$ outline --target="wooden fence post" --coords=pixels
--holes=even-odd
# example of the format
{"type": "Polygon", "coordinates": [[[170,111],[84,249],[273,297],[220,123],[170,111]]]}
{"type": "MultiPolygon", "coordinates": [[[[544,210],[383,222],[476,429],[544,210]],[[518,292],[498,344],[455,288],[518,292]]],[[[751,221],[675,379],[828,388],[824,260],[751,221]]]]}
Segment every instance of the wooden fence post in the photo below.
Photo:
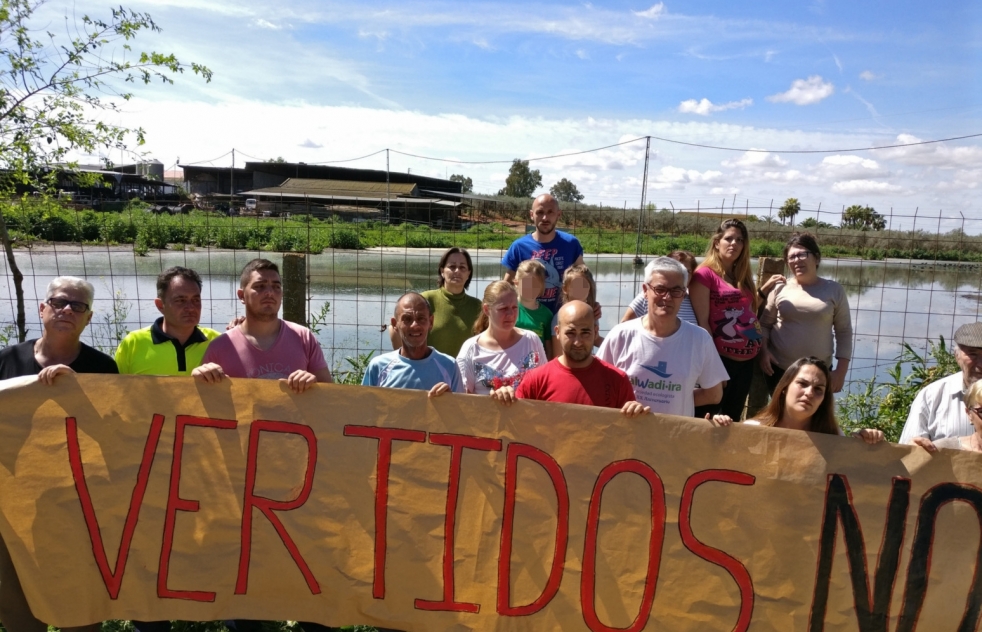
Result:
{"type": "MultiPolygon", "coordinates": [[[[751,419],[758,412],[765,407],[769,400],[768,390],[765,377],[758,363],[754,362],[752,382],[747,404],[746,418],[751,419]]],[[[779,257],[758,257],[758,272],[756,283],[758,288],[774,274],[784,274],[784,260],[779,257]]]]}
{"type": "Polygon", "coordinates": [[[307,292],[306,255],[301,253],[284,253],[282,269],[283,295],[283,319],[306,326],[307,326],[306,304],[307,292]]]}

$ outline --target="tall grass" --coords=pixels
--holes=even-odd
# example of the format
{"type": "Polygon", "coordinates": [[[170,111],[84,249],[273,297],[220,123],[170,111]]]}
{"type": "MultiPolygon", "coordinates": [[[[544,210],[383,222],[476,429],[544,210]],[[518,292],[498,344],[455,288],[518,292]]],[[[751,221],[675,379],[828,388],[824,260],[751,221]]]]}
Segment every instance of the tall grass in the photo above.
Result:
{"type": "MultiPolygon", "coordinates": [[[[116,245],[132,244],[137,254],[163,248],[216,248],[318,253],[326,249],[360,249],[378,247],[443,249],[451,246],[502,249],[523,233],[521,226],[527,217],[529,199],[511,204],[497,203],[495,220],[512,221],[511,227],[499,221],[475,224],[466,230],[438,230],[427,226],[378,222],[348,223],[334,217],[322,219],[305,216],[288,218],[232,217],[198,210],[185,215],[151,214],[143,203],[133,202],[120,212],[99,212],[66,208],[53,199],[28,198],[0,203],[15,243],[25,245],[39,241],[116,245]]],[[[680,249],[702,254],[719,222],[719,212],[700,216],[659,211],[645,211],[644,230],[639,243],[637,232],[638,210],[567,208],[562,217],[563,228],[577,235],[587,253],[625,253],[652,256],[680,249]]],[[[959,230],[935,234],[920,231],[863,231],[834,228],[815,228],[825,256],[847,256],[871,259],[896,258],[949,261],[982,262],[982,236],[969,236],[959,230]]],[[[779,256],[787,239],[795,229],[769,220],[748,222],[752,256],[779,256]]],[[[477,201],[474,215],[484,214],[484,201],[477,201]]]]}

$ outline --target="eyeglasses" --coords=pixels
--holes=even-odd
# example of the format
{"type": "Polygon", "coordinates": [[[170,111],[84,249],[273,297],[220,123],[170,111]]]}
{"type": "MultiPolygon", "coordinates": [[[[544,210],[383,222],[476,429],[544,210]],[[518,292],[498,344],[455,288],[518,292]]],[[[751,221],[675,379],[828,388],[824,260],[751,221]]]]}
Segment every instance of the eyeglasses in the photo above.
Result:
{"type": "Polygon", "coordinates": [[[975,413],[975,415],[981,418],[982,418],[982,406],[980,406],[976,407],[968,408],[967,410],[971,412],[975,413]]]}
{"type": "Polygon", "coordinates": [[[89,310],[89,305],[84,302],[78,301],[73,301],[57,298],[49,298],[44,302],[57,311],[63,310],[66,306],[70,306],[72,312],[79,314],[83,314],[89,310]]]}
{"type": "Polygon", "coordinates": [[[787,262],[795,262],[804,260],[808,258],[812,253],[805,251],[806,252],[801,252],[793,254],[789,254],[787,257],[787,262]]]}
{"type": "Polygon", "coordinates": [[[660,286],[647,286],[656,296],[662,297],[669,296],[673,298],[682,298],[685,294],[685,288],[679,287],[668,288],[660,286]]]}

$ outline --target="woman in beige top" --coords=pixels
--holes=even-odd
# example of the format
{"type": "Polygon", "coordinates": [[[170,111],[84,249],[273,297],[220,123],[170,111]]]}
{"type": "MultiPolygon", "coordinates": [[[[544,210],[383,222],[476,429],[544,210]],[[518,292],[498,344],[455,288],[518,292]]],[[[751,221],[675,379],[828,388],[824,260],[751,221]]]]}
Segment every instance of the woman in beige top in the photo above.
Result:
{"type": "Polygon", "coordinates": [[[772,393],[787,368],[798,358],[815,356],[831,367],[834,352],[836,362],[831,374],[831,391],[836,392],[842,391],[852,352],[852,327],[847,296],[840,283],[817,276],[821,255],[815,236],[809,233],[795,233],[784,247],[784,259],[792,274],[785,284],[779,284],[769,296],[760,318],[764,343],[758,358],[772,393]]]}

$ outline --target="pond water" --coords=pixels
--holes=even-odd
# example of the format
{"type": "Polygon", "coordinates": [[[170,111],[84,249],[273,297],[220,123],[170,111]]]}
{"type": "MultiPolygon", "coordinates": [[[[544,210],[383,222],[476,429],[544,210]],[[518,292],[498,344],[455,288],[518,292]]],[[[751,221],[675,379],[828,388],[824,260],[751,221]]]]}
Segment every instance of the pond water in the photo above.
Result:
{"type": "MultiPolygon", "coordinates": [[[[948,339],[962,323],[982,320],[982,267],[943,263],[895,261],[878,262],[828,259],[822,262],[819,274],[843,284],[849,296],[854,328],[854,357],[848,381],[884,377],[905,342],[923,352],[929,340],[948,339]]],[[[171,265],[185,265],[198,271],[204,279],[202,324],[220,329],[242,310],[235,295],[240,267],[258,254],[280,263],[282,254],[250,251],[155,251],[144,257],[135,256],[129,248],[81,247],[69,245],[15,252],[23,274],[30,336],[37,336],[41,330],[36,306],[48,282],[58,274],[84,276],[96,285],[95,316],[85,341],[105,348],[113,344],[113,295],[119,296],[118,304],[130,306],[123,324],[130,330],[149,325],[159,315],[153,304],[156,274],[171,265]]],[[[404,291],[436,288],[436,266],[442,251],[372,251],[330,251],[309,257],[308,313],[318,313],[325,303],[331,304],[318,335],[333,366],[353,354],[389,349],[388,339],[383,329],[391,315],[395,300],[404,291]]],[[[603,305],[602,332],[614,326],[640,288],[642,269],[634,267],[631,256],[589,255],[585,260],[597,277],[599,302],[603,305]]],[[[474,251],[475,275],[467,293],[480,297],[488,282],[501,278],[500,251],[474,251]]],[[[0,294],[0,324],[14,321],[14,287],[4,258],[0,294]]]]}

